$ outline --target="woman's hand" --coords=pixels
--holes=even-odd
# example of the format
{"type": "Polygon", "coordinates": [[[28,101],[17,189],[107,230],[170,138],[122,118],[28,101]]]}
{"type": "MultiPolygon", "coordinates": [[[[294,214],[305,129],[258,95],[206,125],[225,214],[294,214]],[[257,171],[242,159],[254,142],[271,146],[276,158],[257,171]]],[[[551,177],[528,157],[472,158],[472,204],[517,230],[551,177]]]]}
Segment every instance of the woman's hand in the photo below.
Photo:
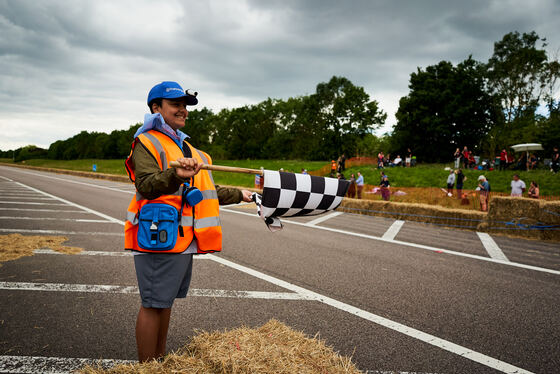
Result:
{"type": "Polygon", "coordinates": [[[176,171],[178,176],[184,179],[190,178],[197,174],[201,168],[202,164],[198,163],[197,159],[191,158],[180,158],[176,161],[182,166],[176,167],[176,171]]]}
{"type": "Polygon", "coordinates": [[[252,192],[247,190],[242,190],[243,197],[243,201],[246,202],[252,202],[252,192]]]}

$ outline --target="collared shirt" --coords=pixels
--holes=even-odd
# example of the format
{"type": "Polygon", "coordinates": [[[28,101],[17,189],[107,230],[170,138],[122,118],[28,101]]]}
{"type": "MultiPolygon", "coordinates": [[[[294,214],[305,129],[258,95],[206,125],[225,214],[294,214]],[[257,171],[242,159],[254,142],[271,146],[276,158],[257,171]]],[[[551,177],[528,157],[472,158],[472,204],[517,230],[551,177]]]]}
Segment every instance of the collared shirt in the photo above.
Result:
{"type": "Polygon", "coordinates": [[[180,130],[175,130],[168,125],[165,121],[160,113],[154,113],[152,114],[145,114],[144,121],[143,125],[138,129],[134,136],[134,138],[138,137],[141,134],[150,130],[154,129],[166,134],[172,139],[181,147],[184,141],[190,137],[180,130]]]}

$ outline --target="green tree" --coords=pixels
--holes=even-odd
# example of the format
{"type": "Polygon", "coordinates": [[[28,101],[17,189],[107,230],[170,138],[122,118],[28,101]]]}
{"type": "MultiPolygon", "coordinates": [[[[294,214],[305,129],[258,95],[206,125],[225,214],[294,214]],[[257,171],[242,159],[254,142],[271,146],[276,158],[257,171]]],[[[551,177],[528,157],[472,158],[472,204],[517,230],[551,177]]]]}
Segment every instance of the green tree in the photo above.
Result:
{"type": "Polygon", "coordinates": [[[481,65],[470,57],[456,66],[447,61],[442,61],[436,65],[429,66],[424,70],[418,68],[417,72],[411,74],[408,95],[400,99],[398,110],[396,114],[397,123],[393,130],[391,142],[393,153],[402,153],[410,147],[419,160],[431,162],[438,161],[448,161],[457,147],[467,146],[471,149],[479,146],[491,127],[495,113],[491,97],[485,92],[484,71],[481,65]]]}
{"type": "Polygon", "coordinates": [[[535,32],[520,34],[516,31],[507,34],[499,41],[494,44],[494,53],[486,65],[489,90],[499,98],[505,115],[505,122],[509,124],[521,118],[527,119],[527,113],[534,114],[544,92],[548,79],[547,75],[548,68],[545,39],[541,39],[535,32]],[[540,50],[537,44],[541,42],[540,50]]]}

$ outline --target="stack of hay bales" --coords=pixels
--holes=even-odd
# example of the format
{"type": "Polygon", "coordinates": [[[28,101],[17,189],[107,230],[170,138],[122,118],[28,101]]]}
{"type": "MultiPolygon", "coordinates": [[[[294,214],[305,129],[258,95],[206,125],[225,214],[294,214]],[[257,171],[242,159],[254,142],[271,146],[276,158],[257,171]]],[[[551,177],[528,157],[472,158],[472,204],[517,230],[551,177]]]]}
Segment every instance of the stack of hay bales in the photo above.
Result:
{"type": "Polygon", "coordinates": [[[560,241],[560,201],[548,201],[525,198],[494,196],[490,201],[488,213],[469,210],[447,208],[424,204],[393,202],[370,200],[344,199],[337,210],[350,213],[360,214],[412,221],[422,222],[479,231],[486,231],[504,235],[515,236],[543,240],[551,240],[560,241]]]}
{"type": "Polygon", "coordinates": [[[493,197],[490,202],[488,215],[485,222],[478,226],[478,230],[485,231],[498,232],[507,234],[535,239],[548,240],[560,240],[560,202],[556,201],[549,202],[542,200],[514,197],[493,197]]]}
{"type": "Polygon", "coordinates": [[[485,213],[477,211],[448,208],[425,204],[392,202],[373,200],[343,199],[341,206],[336,210],[352,213],[384,217],[388,218],[437,224],[455,227],[459,226],[469,229],[476,229],[478,224],[484,220],[486,215],[485,213]]]}

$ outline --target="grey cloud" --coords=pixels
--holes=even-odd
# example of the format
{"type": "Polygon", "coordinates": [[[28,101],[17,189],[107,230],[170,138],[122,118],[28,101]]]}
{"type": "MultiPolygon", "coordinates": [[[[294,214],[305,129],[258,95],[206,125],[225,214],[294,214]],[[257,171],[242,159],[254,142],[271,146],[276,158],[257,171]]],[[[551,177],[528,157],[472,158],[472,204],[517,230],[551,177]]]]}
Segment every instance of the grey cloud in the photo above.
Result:
{"type": "MultiPolygon", "coordinates": [[[[66,114],[57,121],[61,134],[75,133],[79,130],[107,130],[127,127],[140,119],[145,107],[145,95],[151,85],[165,79],[175,79],[200,91],[205,104],[216,109],[236,103],[255,103],[268,97],[283,98],[312,93],[317,83],[328,80],[333,75],[341,75],[366,88],[383,107],[394,112],[398,105],[394,96],[406,95],[409,75],[417,69],[446,59],[456,63],[472,55],[483,62],[491,56],[493,43],[510,31],[534,31],[548,38],[552,51],[559,46],[557,23],[560,13],[558,2],[543,0],[528,3],[518,0],[468,1],[289,1],[169,1],[161,2],[139,1],[102,2],[82,1],[5,1],[0,1],[0,94],[0,125],[19,112],[28,110],[39,116],[42,112],[54,121],[58,112],[66,114]],[[84,129],[69,128],[68,117],[82,118],[89,113],[95,113],[95,117],[83,122],[84,129]],[[118,124],[112,118],[131,118],[118,124]]],[[[61,138],[53,125],[48,137],[42,136],[44,144],[61,138]]],[[[395,122],[390,111],[388,125],[395,122]]]]}

